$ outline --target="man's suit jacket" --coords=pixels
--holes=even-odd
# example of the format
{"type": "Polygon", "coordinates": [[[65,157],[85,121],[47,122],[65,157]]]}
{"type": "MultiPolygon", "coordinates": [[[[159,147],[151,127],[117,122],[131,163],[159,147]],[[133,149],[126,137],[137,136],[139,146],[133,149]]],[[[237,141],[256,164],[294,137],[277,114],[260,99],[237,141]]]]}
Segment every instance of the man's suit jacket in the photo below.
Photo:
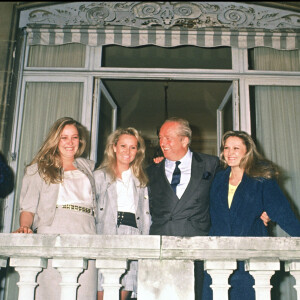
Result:
{"type": "Polygon", "coordinates": [[[152,218],[152,224],[150,228],[150,234],[155,235],[180,236],[203,236],[208,235],[210,225],[209,206],[209,192],[212,181],[219,166],[219,160],[217,157],[205,154],[193,152],[191,172],[191,179],[184,193],[180,200],[176,195],[172,189],[165,174],[165,160],[157,164],[153,164],[148,167],[147,171],[149,178],[149,182],[148,189],[150,205],[150,210],[152,218]]]}
{"type": "MultiPolygon", "coordinates": [[[[117,233],[117,214],[118,210],[116,181],[112,181],[111,177],[106,173],[105,169],[99,169],[94,171],[94,175],[96,190],[97,209],[96,216],[96,228],[98,234],[106,234],[108,235],[117,233]]],[[[136,219],[137,226],[140,233],[145,235],[149,234],[149,230],[151,222],[151,218],[149,208],[149,202],[147,188],[145,187],[141,187],[138,179],[133,175],[134,187],[134,201],[136,209],[135,215],[136,219]]]]}

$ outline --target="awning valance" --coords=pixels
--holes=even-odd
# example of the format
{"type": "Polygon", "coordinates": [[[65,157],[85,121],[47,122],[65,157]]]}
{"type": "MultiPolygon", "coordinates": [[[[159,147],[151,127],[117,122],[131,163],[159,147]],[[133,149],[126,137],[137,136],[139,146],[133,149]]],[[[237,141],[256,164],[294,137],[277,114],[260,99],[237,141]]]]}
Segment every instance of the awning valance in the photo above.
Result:
{"type": "Polygon", "coordinates": [[[163,29],[144,29],[126,28],[119,26],[114,27],[98,28],[91,27],[77,28],[27,28],[29,45],[60,45],[70,43],[79,43],[91,46],[100,46],[113,44],[128,47],[134,47],[146,45],[154,45],[164,47],[173,47],[187,45],[202,47],[211,47],[228,46],[240,48],[269,47],[282,50],[292,50],[300,48],[300,32],[288,32],[286,31],[280,32],[240,30],[232,30],[217,28],[209,29],[207,28],[199,30],[181,28],[163,29]]]}

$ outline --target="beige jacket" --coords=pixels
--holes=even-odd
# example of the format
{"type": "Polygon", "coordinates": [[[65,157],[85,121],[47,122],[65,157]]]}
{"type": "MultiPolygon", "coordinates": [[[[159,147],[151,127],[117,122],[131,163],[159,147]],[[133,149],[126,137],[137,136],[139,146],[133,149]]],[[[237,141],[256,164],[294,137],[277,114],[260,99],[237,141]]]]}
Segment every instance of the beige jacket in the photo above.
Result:
{"type": "MultiPolygon", "coordinates": [[[[54,217],[56,208],[56,204],[59,190],[59,184],[47,184],[40,176],[37,167],[37,163],[27,167],[23,178],[20,199],[20,212],[25,211],[30,212],[34,214],[34,219],[32,227],[33,230],[37,229],[39,226],[44,225],[48,226],[52,224],[54,217]]],[[[76,158],[73,164],[75,167],[86,175],[90,181],[92,189],[94,208],[96,207],[95,186],[93,175],[93,171],[95,164],[93,161],[82,158],[76,158]]]]}

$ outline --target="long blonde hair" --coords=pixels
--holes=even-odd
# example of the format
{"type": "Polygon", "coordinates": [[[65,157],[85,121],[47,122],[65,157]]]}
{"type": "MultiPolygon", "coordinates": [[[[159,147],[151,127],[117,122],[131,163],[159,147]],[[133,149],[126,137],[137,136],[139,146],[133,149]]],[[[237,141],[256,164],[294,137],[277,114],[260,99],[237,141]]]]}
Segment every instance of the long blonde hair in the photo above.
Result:
{"type": "Polygon", "coordinates": [[[145,152],[146,148],[145,145],[144,140],[135,128],[131,127],[126,128],[120,128],[116,130],[108,136],[106,145],[104,153],[104,159],[98,169],[105,168],[107,173],[112,177],[113,181],[115,181],[117,177],[116,168],[116,155],[113,149],[114,146],[116,146],[119,139],[122,135],[129,135],[134,136],[137,140],[137,152],[134,160],[130,164],[131,169],[132,167],[133,174],[137,177],[140,182],[141,186],[146,186],[148,182],[148,179],[145,173],[143,168],[143,164],[145,156],[145,152]]]}
{"type": "Polygon", "coordinates": [[[75,158],[81,156],[84,152],[86,147],[87,141],[87,134],[85,129],[80,123],[73,119],[69,117],[64,117],[57,120],[52,126],[46,138],[38,152],[32,161],[29,165],[37,163],[38,167],[38,171],[40,175],[44,180],[47,184],[54,183],[58,183],[62,182],[63,172],[62,162],[59,151],[58,146],[60,139],[61,134],[63,130],[66,125],[73,125],[77,128],[79,136],[79,147],[75,155],[75,158]]]}
{"type": "Polygon", "coordinates": [[[226,141],[229,137],[237,137],[241,139],[246,147],[247,152],[240,162],[240,166],[245,172],[248,176],[253,177],[261,177],[269,179],[272,178],[277,177],[279,173],[273,164],[262,156],[257,150],[256,146],[251,136],[247,133],[243,131],[228,131],[223,135],[222,140],[221,148],[220,161],[224,168],[228,166],[226,161],[224,157],[224,149],[226,141]]]}

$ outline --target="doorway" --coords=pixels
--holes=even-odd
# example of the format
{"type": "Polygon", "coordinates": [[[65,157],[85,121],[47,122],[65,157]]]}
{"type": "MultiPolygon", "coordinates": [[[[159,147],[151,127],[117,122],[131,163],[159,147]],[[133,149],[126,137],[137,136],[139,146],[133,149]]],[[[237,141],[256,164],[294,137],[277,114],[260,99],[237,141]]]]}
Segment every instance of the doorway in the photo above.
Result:
{"type": "MultiPolygon", "coordinates": [[[[134,127],[140,131],[146,143],[146,165],[150,164],[158,148],[158,130],[166,117],[181,117],[187,119],[190,123],[193,133],[191,148],[193,151],[216,155],[218,154],[217,116],[217,112],[226,94],[228,95],[232,82],[230,81],[222,81],[148,80],[121,80],[105,79],[101,81],[104,87],[117,107],[116,127],[134,127]]],[[[110,113],[114,113],[108,105],[101,110],[101,104],[100,107],[97,150],[97,165],[102,161],[105,144],[106,139],[109,133],[107,128],[113,128],[110,113]],[[105,118],[108,122],[101,121],[101,116],[105,118]]],[[[229,105],[224,113],[226,123],[223,127],[229,129],[233,129],[232,116],[229,105]]],[[[101,90],[99,94],[101,96],[101,90]]]]}

